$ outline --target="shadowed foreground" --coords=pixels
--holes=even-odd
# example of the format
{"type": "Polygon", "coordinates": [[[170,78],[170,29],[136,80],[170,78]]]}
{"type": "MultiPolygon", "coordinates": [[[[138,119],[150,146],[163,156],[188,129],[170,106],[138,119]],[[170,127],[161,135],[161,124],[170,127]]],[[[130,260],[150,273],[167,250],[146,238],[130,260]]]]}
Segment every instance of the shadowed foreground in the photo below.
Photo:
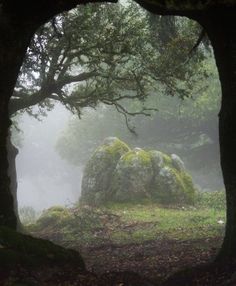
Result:
{"type": "Polygon", "coordinates": [[[214,238],[183,241],[162,239],[153,241],[147,241],[140,244],[136,243],[132,244],[112,245],[105,244],[100,246],[90,246],[84,247],[81,251],[86,262],[88,271],[85,268],[84,262],[79,253],[74,250],[65,249],[56,245],[51,242],[21,234],[6,228],[0,227],[0,264],[1,268],[0,273],[0,285],[40,285],[44,286],[65,285],[82,285],[86,286],[91,285],[112,285],[116,286],[133,285],[133,286],[158,285],[235,285],[234,281],[235,277],[233,265],[218,265],[214,264],[202,266],[196,266],[200,263],[205,263],[214,259],[216,253],[220,243],[220,238],[214,238]],[[187,267],[196,267],[189,270],[182,270],[187,267]]]}

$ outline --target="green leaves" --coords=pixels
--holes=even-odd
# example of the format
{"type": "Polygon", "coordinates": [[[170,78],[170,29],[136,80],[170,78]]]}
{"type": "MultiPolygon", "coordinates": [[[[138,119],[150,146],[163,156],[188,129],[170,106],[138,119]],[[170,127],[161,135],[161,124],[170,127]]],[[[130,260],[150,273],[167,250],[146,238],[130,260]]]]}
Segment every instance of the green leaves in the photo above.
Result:
{"type": "MultiPolygon", "coordinates": [[[[189,59],[189,52],[194,45],[198,36],[199,27],[188,20],[179,18],[151,16],[134,2],[123,5],[119,4],[97,4],[82,6],[56,17],[38,31],[32,41],[19,77],[12,103],[14,111],[30,107],[36,104],[40,104],[42,108],[53,108],[53,101],[57,100],[63,103],[67,108],[80,114],[84,107],[94,107],[100,102],[110,105],[115,105],[121,112],[128,113],[119,106],[122,99],[127,97],[134,98],[144,101],[151,92],[155,92],[161,88],[169,95],[176,95],[182,98],[191,95],[191,90],[196,81],[194,74],[199,71],[200,64],[203,58],[199,56],[189,59]],[[85,73],[90,76],[81,79],[80,75],[85,73]]],[[[200,50],[198,54],[203,54],[200,50]]]]}

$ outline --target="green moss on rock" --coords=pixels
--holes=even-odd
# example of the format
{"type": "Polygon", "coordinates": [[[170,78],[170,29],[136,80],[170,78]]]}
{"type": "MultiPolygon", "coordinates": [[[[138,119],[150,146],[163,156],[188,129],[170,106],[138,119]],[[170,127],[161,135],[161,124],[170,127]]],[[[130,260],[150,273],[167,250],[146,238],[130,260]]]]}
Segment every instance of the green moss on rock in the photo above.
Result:
{"type": "Polygon", "coordinates": [[[101,204],[112,201],[119,202],[139,202],[147,199],[156,201],[165,204],[179,203],[177,204],[193,203],[195,193],[195,189],[191,177],[187,172],[181,159],[176,154],[168,155],[156,150],[148,151],[138,148],[130,150],[128,146],[117,138],[112,137],[105,140],[103,145],[98,147],[86,166],[82,182],[82,191],[81,202],[89,204],[101,204]]]}
{"type": "Polygon", "coordinates": [[[191,177],[187,173],[186,171],[179,171],[173,167],[165,166],[160,171],[155,177],[152,187],[152,195],[153,199],[163,204],[192,204],[194,200],[195,190],[191,177]]]}
{"type": "Polygon", "coordinates": [[[126,153],[121,157],[119,162],[121,162],[129,166],[130,165],[134,165],[139,164],[143,166],[151,166],[151,155],[149,154],[150,153],[139,148],[135,148],[135,149],[130,151],[126,153]]]}
{"type": "Polygon", "coordinates": [[[180,174],[182,182],[183,182],[183,187],[184,185],[183,191],[185,194],[185,202],[188,203],[193,204],[196,194],[196,188],[195,188],[193,183],[192,178],[186,171],[182,171],[180,174]]]}
{"type": "Polygon", "coordinates": [[[42,228],[46,228],[47,226],[52,224],[56,225],[63,224],[64,221],[69,217],[69,213],[67,209],[61,206],[54,206],[44,211],[37,221],[37,225],[42,228]]]}
{"type": "Polygon", "coordinates": [[[170,157],[172,162],[171,162],[173,167],[179,171],[185,171],[185,167],[183,162],[180,158],[180,157],[175,154],[171,154],[171,156],[170,157]]]}
{"type": "Polygon", "coordinates": [[[153,168],[152,164],[151,155],[147,152],[139,148],[137,148],[128,152],[121,157],[117,164],[112,185],[113,200],[122,202],[131,201],[139,201],[148,197],[149,197],[149,186],[151,182],[153,175],[153,168]]]}
{"type": "Polygon", "coordinates": [[[130,150],[129,146],[125,143],[119,139],[115,137],[109,137],[105,139],[103,145],[97,148],[95,152],[95,154],[99,152],[104,152],[110,155],[115,159],[119,159],[122,155],[130,150]]]}
{"type": "Polygon", "coordinates": [[[103,144],[97,148],[91,158],[88,162],[85,168],[82,180],[81,195],[81,202],[89,204],[100,204],[110,199],[111,178],[116,167],[117,163],[121,156],[130,150],[127,144],[115,137],[109,137],[105,139],[103,144]]]}

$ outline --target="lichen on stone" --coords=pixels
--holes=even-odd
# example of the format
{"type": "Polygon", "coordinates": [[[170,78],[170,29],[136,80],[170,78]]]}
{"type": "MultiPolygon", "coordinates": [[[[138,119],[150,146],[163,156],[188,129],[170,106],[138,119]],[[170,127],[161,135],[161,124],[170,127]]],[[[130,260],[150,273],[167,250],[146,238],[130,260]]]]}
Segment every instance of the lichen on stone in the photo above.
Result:
{"type": "Polygon", "coordinates": [[[125,202],[128,201],[135,201],[149,197],[149,185],[151,182],[153,175],[153,169],[152,164],[151,157],[149,153],[141,149],[135,149],[128,152],[121,157],[117,164],[116,168],[114,172],[114,177],[112,185],[113,200],[125,202]]]}
{"type": "Polygon", "coordinates": [[[178,170],[181,171],[185,170],[185,166],[183,161],[181,160],[179,156],[175,154],[171,154],[171,156],[173,167],[174,167],[178,170]]]}
{"type": "Polygon", "coordinates": [[[88,162],[85,168],[82,180],[82,190],[81,201],[86,203],[93,204],[98,204],[102,203],[109,198],[109,192],[111,185],[111,179],[113,172],[116,167],[117,163],[121,156],[130,150],[127,144],[115,137],[109,137],[104,140],[103,144],[96,149],[91,158],[88,162]]]}
{"type": "Polygon", "coordinates": [[[81,202],[88,204],[102,204],[108,202],[139,202],[147,199],[165,204],[178,204],[193,203],[195,191],[191,176],[186,171],[183,161],[176,154],[168,155],[156,150],[147,151],[137,147],[132,150],[123,142],[115,137],[110,137],[105,139],[103,144],[97,148],[88,163],[85,169],[82,182],[82,189],[81,202]]]}

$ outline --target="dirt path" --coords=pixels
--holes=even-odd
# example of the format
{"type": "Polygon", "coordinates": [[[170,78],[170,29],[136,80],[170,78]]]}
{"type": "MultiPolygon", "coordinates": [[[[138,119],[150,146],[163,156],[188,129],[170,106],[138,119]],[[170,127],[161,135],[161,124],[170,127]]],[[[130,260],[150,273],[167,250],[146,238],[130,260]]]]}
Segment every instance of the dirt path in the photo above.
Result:
{"type": "Polygon", "coordinates": [[[200,264],[213,261],[218,249],[220,248],[221,238],[217,238],[177,241],[179,240],[165,239],[147,241],[141,244],[133,243],[120,245],[104,243],[96,246],[94,245],[79,247],[74,245],[74,249],[79,250],[83,257],[87,267],[87,271],[79,269],[77,264],[63,264],[41,265],[40,268],[23,267],[20,265],[6,273],[0,271],[0,285],[9,286],[23,285],[48,286],[191,286],[236,286],[236,265],[231,269],[223,268],[215,268],[215,264],[210,268],[207,266],[195,268],[187,272],[185,268],[192,268],[200,264]],[[168,276],[172,276],[168,281],[164,282],[168,276]],[[179,270],[185,270],[182,274],[179,270]],[[172,275],[177,272],[178,270],[178,275],[172,275]]]}
{"type": "Polygon", "coordinates": [[[135,272],[146,278],[159,284],[163,279],[177,271],[182,269],[212,260],[216,254],[221,242],[221,238],[210,238],[208,239],[203,239],[187,241],[168,240],[170,239],[162,240],[149,241],[142,244],[136,244],[118,245],[110,244],[93,247],[93,246],[81,248],[79,250],[82,254],[85,260],[88,270],[100,275],[104,273],[116,272],[120,271],[125,272],[135,272]]]}

